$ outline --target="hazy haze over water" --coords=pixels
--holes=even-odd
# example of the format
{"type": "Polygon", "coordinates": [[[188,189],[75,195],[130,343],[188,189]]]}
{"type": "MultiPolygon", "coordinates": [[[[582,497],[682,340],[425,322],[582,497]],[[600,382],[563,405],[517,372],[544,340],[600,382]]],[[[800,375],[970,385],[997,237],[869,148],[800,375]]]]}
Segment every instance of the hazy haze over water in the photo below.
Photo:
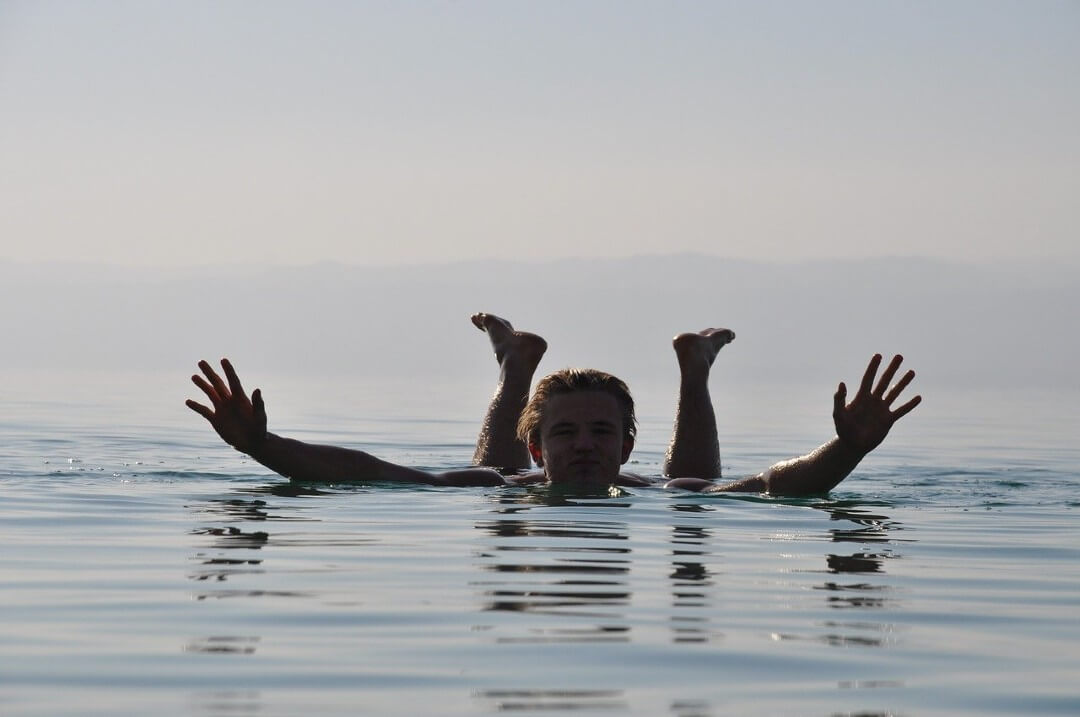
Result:
{"type": "Polygon", "coordinates": [[[677,332],[724,325],[736,330],[737,341],[723,352],[714,381],[814,383],[826,391],[839,380],[856,381],[869,354],[903,352],[925,386],[1002,388],[1073,386],[1080,355],[1075,329],[1080,283],[1072,271],[974,267],[923,259],[767,264],[700,255],[673,255],[604,260],[565,260],[546,263],[480,262],[372,268],[325,264],[293,268],[210,267],[180,271],[92,266],[0,263],[0,333],[7,343],[4,368],[158,370],[191,371],[197,359],[230,356],[247,372],[369,376],[437,376],[489,380],[496,369],[485,339],[467,320],[474,310],[493,311],[545,336],[551,345],[540,370],[587,364],[622,374],[631,382],[675,380],[676,370],[669,339],[677,332]]]}

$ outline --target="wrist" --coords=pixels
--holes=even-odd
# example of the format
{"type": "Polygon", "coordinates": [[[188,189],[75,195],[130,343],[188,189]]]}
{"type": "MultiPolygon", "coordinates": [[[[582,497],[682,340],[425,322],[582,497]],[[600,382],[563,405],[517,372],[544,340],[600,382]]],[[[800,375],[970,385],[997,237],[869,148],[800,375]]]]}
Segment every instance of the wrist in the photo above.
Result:
{"type": "Polygon", "coordinates": [[[860,460],[867,455],[871,450],[865,449],[849,440],[837,435],[835,443],[843,456],[849,458],[856,460],[860,460]]]}
{"type": "Polygon", "coordinates": [[[237,447],[237,449],[255,459],[258,460],[260,455],[265,452],[272,435],[268,431],[264,431],[260,434],[252,437],[243,448],[237,447]]]}

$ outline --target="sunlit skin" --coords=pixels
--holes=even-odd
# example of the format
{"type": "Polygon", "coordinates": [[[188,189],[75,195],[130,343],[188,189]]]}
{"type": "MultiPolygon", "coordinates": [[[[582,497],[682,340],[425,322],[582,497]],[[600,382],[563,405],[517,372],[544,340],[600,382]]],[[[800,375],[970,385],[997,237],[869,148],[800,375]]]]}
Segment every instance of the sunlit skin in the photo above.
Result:
{"type": "Polygon", "coordinates": [[[629,458],[634,446],[633,438],[625,437],[618,402],[610,394],[594,391],[583,391],[575,393],[556,395],[550,399],[540,433],[540,444],[529,444],[529,453],[551,483],[570,484],[592,487],[599,487],[614,484],[618,479],[621,467],[629,458]]]}

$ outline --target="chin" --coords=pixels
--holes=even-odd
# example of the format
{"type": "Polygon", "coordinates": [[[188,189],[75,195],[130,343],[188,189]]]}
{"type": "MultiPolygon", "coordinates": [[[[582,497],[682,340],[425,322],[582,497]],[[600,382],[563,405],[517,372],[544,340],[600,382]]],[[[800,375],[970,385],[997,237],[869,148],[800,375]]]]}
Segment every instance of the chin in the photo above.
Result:
{"type": "Polygon", "coordinates": [[[617,476],[612,476],[603,471],[591,466],[584,470],[571,471],[568,478],[567,483],[591,487],[600,487],[607,486],[615,482],[617,476]]]}
{"type": "Polygon", "coordinates": [[[615,497],[622,494],[621,489],[616,486],[613,481],[605,479],[564,478],[558,481],[554,480],[549,483],[550,488],[555,494],[589,498],[604,497],[615,497]]]}

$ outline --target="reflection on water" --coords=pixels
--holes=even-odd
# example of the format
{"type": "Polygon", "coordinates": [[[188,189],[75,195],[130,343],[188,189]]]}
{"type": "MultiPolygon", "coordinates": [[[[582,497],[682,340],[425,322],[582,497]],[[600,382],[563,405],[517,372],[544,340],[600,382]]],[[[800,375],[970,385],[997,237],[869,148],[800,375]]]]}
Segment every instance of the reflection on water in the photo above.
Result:
{"type": "Polygon", "coordinates": [[[301,483],[296,483],[289,481],[276,481],[260,486],[245,487],[244,492],[256,494],[263,493],[281,497],[291,498],[305,496],[319,496],[332,494],[330,492],[322,489],[317,485],[301,483]]]}
{"type": "Polygon", "coordinates": [[[262,590],[215,590],[195,594],[195,598],[200,601],[210,599],[249,598],[271,597],[276,598],[306,598],[310,597],[314,594],[300,591],[262,590]]]}
{"type": "MultiPolygon", "coordinates": [[[[491,538],[480,553],[482,570],[496,574],[499,579],[476,581],[484,600],[481,610],[488,611],[521,612],[598,620],[599,624],[585,628],[577,624],[533,629],[526,635],[501,636],[496,640],[508,642],[626,641],[629,630],[618,608],[626,606],[631,597],[627,578],[631,564],[628,527],[626,523],[607,520],[552,520],[545,518],[530,519],[520,512],[519,496],[500,497],[494,513],[501,517],[477,521],[474,527],[491,538]]],[[[606,501],[605,509],[623,509],[627,504],[606,501]]],[[[559,496],[558,505],[574,505],[564,496],[559,496]]],[[[530,504],[535,500],[535,494],[527,494],[524,499],[530,504]]]]}
{"type": "MultiPolygon", "coordinates": [[[[218,516],[223,518],[250,521],[295,521],[312,519],[296,515],[290,515],[274,511],[265,500],[259,499],[224,498],[209,500],[204,503],[188,506],[193,510],[204,514],[218,516]]],[[[299,509],[294,506],[290,509],[295,511],[299,509]]]]}
{"type": "MultiPolygon", "coordinates": [[[[231,521],[247,521],[263,523],[269,521],[297,521],[305,518],[277,513],[262,499],[221,498],[187,505],[188,509],[200,516],[210,516],[231,521]]],[[[199,551],[190,559],[200,566],[187,576],[193,581],[223,583],[233,578],[264,575],[267,571],[263,558],[238,558],[231,555],[214,555],[199,551]]],[[[198,528],[189,531],[191,535],[212,537],[209,547],[215,551],[261,550],[270,542],[270,534],[264,530],[246,530],[233,524],[198,528]]],[[[218,654],[249,654],[255,651],[254,643],[260,638],[238,637],[209,637],[191,643],[184,648],[186,652],[202,652],[218,654]]],[[[305,597],[306,593],[296,591],[223,588],[196,592],[194,596],[197,601],[212,599],[271,597],[305,597]]]]}
{"type": "Polygon", "coordinates": [[[192,535],[202,535],[217,536],[219,540],[213,541],[212,546],[217,549],[260,549],[269,539],[269,534],[264,531],[244,531],[234,526],[226,526],[224,527],[216,527],[202,528],[191,531],[192,535]]]}
{"type": "Polygon", "coordinates": [[[262,695],[257,691],[229,690],[196,693],[191,696],[190,705],[192,712],[223,717],[227,715],[248,714],[259,714],[264,707],[262,695]]]}
{"type": "MultiPolygon", "coordinates": [[[[901,526],[883,515],[875,514],[855,507],[836,506],[825,509],[830,513],[830,520],[854,523],[856,528],[844,527],[830,528],[831,540],[836,542],[872,543],[881,546],[873,552],[861,551],[850,554],[828,554],[826,558],[827,570],[835,575],[840,573],[865,575],[884,573],[884,560],[897,556],[888,545],[896,542],[892,532],[903,530],[901,526]]],[[[863,580],[854,582],[826,581],[815,588],[829,592],[825,600],[830,608],[885,608],[889,602],[888,592],[892,589],[884,584],[863,580]]],[[[870,644],[877,646],[883,644],[880,640],[864,638],[845,638],[852,644],[870,644]]]]}
{"type": "Polygon", "coordinates": [[[194,640],[185,647],[185,652],[196,652],[218,654],[251,654],[255,652],[255,644],[259,642],[259,637],[223,636],[213,636],[194,640]]]}
{"type": "MultiPolygon", "coordinates": [[[[708,644],[722,636],[712,625],[713,591],[715,580],[713,532],[705,521],[715,509],[702,503],[676,504],[651,516],[661,521],[629,520],[634,504],[615,500],[538,500],[535,494],[499,496],[489,514],[473,524],[483,539],[477,554],[479,569],[488,577],[471,583],[478,589],[480,614],[503,613],[509,618],[473,628],[489,634],[493,645],[577,643],[582,650],[586,644],[649,644],[657,635],[651,620],[643,621],[634,614],[659,608],[674,644],[708,644]],[[666,580],[671,595],[667,606],[655,604],[657,580],[666,580]],[[627,513],[627,522],[611,519],[620,513],[627,513]]],[[[573,712],[626,711],[635,708],[625,689],[523,689],[477,691],[489,711],[573,712]]],[[[703,717],[712,714],[708,701],[690,698],[668,702],[665,710],[676,717],[703,717]]],[[[619,679],[618,685],[631,685],[633,680],[619,679]]]]}
{"type": "MultiPolygon", "coordinates": [[[[485,712],[523,712],[527,713],[568,712],[582,713],[601,712],[624,712],[633,708],[625,690],[555,690],[533,689],[502,689],[478,691],[473,694],[485,712]]],[[[709,717],[713,714],[707,701],[686,699],[671,701],[667,712],[674,717],[709,717]]]]}
{"type": "Polygon", "coordinates": [[[713,574],[705,562],[713,554],[709,547],[714,535],[713,531],[699,523],[688,524],[680,520],[683,516],[700,519],[715,509],[700,503],[672,504],[673,520],[678,521],[672,526],[670,539],[672,560],[672,570],[669,576],[672,593],[672,612],[670,619],[673,641],[677,643],[703,643],[723,636],[711,627],[708,610],[712,605],[713,574]]]}
{"type": "MultiPolygon", "coordinates": [[[[726,528],[716,504],[697,497],[654,504],[617,497],[584,497],[529,490],[490,494],[485,511],[471,521],[471,539],[466,542],[472,573],[460,577],[460,586],[472,589],[469,635],[499,649],[574,645],[576,649],[633,644],[636,650],[665,638],[670,645],[705,651],[696,659],[715,660],[722,653],[726,629],[740,629],[738,622],[720,624],[731,608],[716,593],[729,569],[716,545],[744,544],[765,536],[736,535],[726,528]]],[[[289,550],[318,551],[384,546],[389,537],[354,524],[331,533],[295,531],[314,522],[306,498],[318,496],[322,515],[336,502],[365,499],[364,494],[289,492],[276,501],[276,492],[249,490],[247,496],[232,495],[187,504],[196,521],[211,521],[188,532],[200,542],[188,578],[206,588],[194,593],[194,600],[213,604],[258,599],[282,611],[285,600],[304,613],[316,603],[331,604],[314,591],[278,586],[289,550]],[[265,528],[275,521],[282,527],[272,531],[265,528]]],[[[800,601],[779,612],[773,640],[846,649],[894,645],[898,628],[889,621],[869,619],[874,611],[883,615],[896,608],[886,571],[887,561],[900,558],[898,534],[905,528],[882,512],[882,506],[824,502],[792,505],[795,510],[824,513],[828,522],[807,518],[814,534],[791,538],[851,547],[843,551],[816,551],[819,567],[792,570],[790,585],[777,585],[777,595],[788,593],[800,601]],[[817,593],[824,608],[849,610],[857,619],[790,620],[791,608],[814,613],[809,597],[817,593]]],[[[626,680],[608,678],[601,689],[581,689],[574,681],[495,689],[468,690],[484,711],[624,711],[637,709],[626,680]]],[[[245,657],[259,650],[262,636],[224,632],[188,638],[182,649],[188,653],[245,657]]],[[[670,700],[658,710],[682,717],[713,714],[709,700],[670,700]]],[[[363,594],[332,603],[348,611],[364,611],[363,594]]],[[[289,571],[335,571],[337,567],[293,567],[289,571]]],[[[869,688],[871,681],[851,679],[847,687],[869,688]]],[[[401,639],[424,641],[405,626],[401,639]]],[[[407,524],[394,534],[399,540],[412,534],[407,524]]],[[[880,685],[902,687],[899,680],[881,679],[880,685]]],[[[433,588],[440,594],[454,585],[433,588]]],[[[500,652],[489,655],[498,664],[500,652]]]]}
{"type": "Polygon", "coordinates": [[[614,690],[541,690],[522,689],[518,690],[493,690],[477,692],[476,697],[487,702],[486,706],[490,711],[511,712],[606,710],[627,710],[628,706],[622,691],[614,690]]]}
{"type": "Polygon", "coordinates": [[[710,703],[700,700],[676,700],[671,703],[669,713],[675,717],[709,717],[712,715],[710,703]]]}
{"type": "Polygon", "coordinates": [[[204,566],[209,566],[197,570],[190,577],[195,580],[201,581],[214,580],[224,583],[230,576],[256,574],[266,572],[257,568],[247,568],[242,566],[258,566],[262,564],[262,559],[235,559],[207,557],[202,554],[197,554],[194,559],[204,566]]]}
{"type": "MultiPolygon", "coordinates": [[[[632,504],[609,500],[594,504],[603,512],[590,513],[593,504],[560,498],[559,507],[579,507],[579,511],[561,511],[559,520],[553,520],[541,509],[531,518],[526,510],[537,503],[535,494],[502,496],[492,512],[496,517],[476,521],[475,528],[489,537],[478,554],[481,570],[494,577],[472,583],[481,590],[481,611],[526,613],[564,618],[572,624],[560,625],[529,623],[510,631],[505,624],[494,640],[507,643],[590,642],[630,642],[633,630],[625,614],[634,602],[634,570],[644,574],[650,561],[634,556],[633,544],[642,542],[631,534],[630,523],[610,520],[613,514],[630,508],[632,504]]],[[[699,503],[673,505],[672,525],[667,526],[670,561],[667,577],[672,595],[667,615],[673,643],[705,643],[723,637],[712,625],[709,613],[713,605],[714,570],[709,567],[713,532],[702,524],[679,518],[684,515],[697,520],[714,510],[708,506],[699,503]]]]}
{"type": "MultiPolygon", "coordinates": [[[[885,574],[885,561],[902,557],[892,546],[899,542],[894,533],[905,529],[902,525],[886,516],[856,505],[839,503],[814,506],[829,513],[830,520],[848,524],[829,528],[828,533],[833,543],[857,543],[865,547],[852,553],[829,553],[825,555],[825,572],[834,575],[860,575],[860,580],[829,579],[811,587],[824,593],[825,606],[830,609],[887,610],[895,607],[891,594],[895,589],[881,579],[885,574]],[[866,544],[875,545],[873,550],[865,549],[866,544]]],[[[809,640],[835,647],[886,647],[894,643],[898,626],[889,622],[823,620],[819,625],[824,631],[806,635],[775,632],[773,638],[779,640],[809,640]]]]}
{"type": "Polygon", "coordinates": [[[828,571],[834,573],[870,573],[883,572],[883,560],[890,556],[884,553],[860,552],[848,555],[829,554],[825,557],[828,571]]]}

